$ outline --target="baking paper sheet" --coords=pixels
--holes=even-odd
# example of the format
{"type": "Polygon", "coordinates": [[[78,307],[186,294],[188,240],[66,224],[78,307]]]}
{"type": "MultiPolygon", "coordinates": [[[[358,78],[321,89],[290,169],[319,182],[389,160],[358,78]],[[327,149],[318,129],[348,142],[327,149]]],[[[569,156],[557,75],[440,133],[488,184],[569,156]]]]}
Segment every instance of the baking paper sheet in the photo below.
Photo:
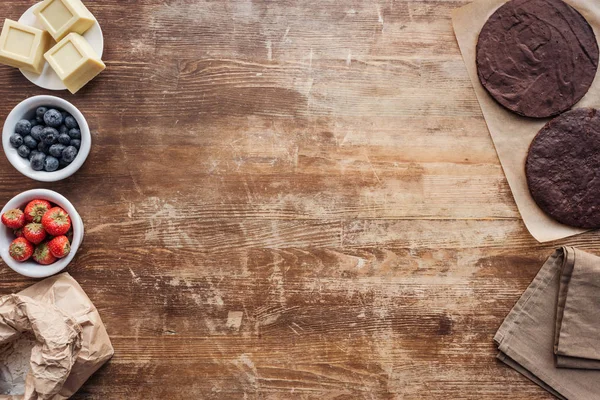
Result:
{"type": "MultiPolygon", "coordinates": [[[[476,64],[476,47],[479,33],[487,20],[507,0],[480,0],[453,11],[452,19],[455,33],[462,55],[499,158],[519,211],[526,226],[534,238],[540,242],[547,242],[575,235],[586,231],[558,223],[542,211],[534,201],[529,192],[525,174],[525,161],[530,143],[539,130],[547,123],[549,119],[532,119],[519,116],[501,106],[488,94],[479,81],[476,64]]],[[[565,0],[585,17],[594,30],[598,41],[600,42],[600,2],[596,0],[565,0]]],[[[588,93],[574,108],[589,107],[600,108],[600,68],[588,93]]]]}

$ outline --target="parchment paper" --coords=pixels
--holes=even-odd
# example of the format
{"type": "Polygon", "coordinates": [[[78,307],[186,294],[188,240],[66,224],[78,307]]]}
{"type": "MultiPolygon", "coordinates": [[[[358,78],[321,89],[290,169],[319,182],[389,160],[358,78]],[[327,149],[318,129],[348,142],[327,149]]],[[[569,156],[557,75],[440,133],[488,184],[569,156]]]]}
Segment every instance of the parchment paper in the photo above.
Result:
{"type": "MultiPolygon", "coordinates": [[[[525,174],[525,162],[530,143],[539,130],[547,123],[549,119],[532,119],[520,116],[504,108],[493,99],[482,86],[477,75],[476,58],[476,46],[479,34],[484,24],[494,11],[508,0],[479,0],[453,11],[452,17],[455,34],[468,72],[503,169],[512,192],[518,209],[527,228],[534,238],[540,242],[546,242],[563,238],[581,233],[585,231],[558,223],[541,210],[530,195],[525,174]]],[[[585,17],[593,29],[600,44],[600,0],[565,0],[585,17]]],[[[583,107],[600,108],[600,68],[588,93],[574,108],[583,107]]]]}
{"type": "Polygon", "coordinates": [[[0,346],[11,342],[24,332],[33,332],[38,343],[32,351],[31,364],[32,369],[25,380],[25,396],[0,396],[0,400],[15,399],[22,400],[65,400],[72,396],[95,371],[111,358],[114,353],[109,337],[96,309],[79,284],[67,272],[46,279],[14,295],[0,297],[0,346]]]}

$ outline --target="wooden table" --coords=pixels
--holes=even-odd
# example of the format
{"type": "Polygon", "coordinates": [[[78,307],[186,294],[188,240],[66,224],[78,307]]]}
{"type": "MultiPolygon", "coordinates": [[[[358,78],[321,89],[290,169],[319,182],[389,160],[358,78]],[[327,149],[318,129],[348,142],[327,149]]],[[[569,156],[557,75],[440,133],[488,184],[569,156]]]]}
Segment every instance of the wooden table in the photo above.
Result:
{"type": "MultiPolygon", "coordinates": [[[[548,394],[496,360],[493,334],[557,243],[540,245],[526,232],[506,182],[453,35],[449,13],[467,1],[337,0],[131,0],[86,1],[105,31],[107,71],[76,96],[60,92],[84,112],[93,130],[93,148],[87,163],[75,176],[57,184],[41,184],[24,178],[0,157],[0,203],[29,188],[54,188],[74,202],[86,225],[85,243],[68,270],[78,280],[99,309],[115,346],[116,357],[93,377],[75,399],[551,399],[548,394]]],[[[3,66],[0,71],[1,116],[22,99],[46,92],[31,85],[17,71],[3,66]]],[[[0,294],[12,293],[34,283],[1,265],[0,294]]],[[[0,5],[0,15],[16,19],[33,2],[22,0],[4,0],[0,5]]],[[[600,251],[598,236],[592,232],[560,243],[600,251]]]]}

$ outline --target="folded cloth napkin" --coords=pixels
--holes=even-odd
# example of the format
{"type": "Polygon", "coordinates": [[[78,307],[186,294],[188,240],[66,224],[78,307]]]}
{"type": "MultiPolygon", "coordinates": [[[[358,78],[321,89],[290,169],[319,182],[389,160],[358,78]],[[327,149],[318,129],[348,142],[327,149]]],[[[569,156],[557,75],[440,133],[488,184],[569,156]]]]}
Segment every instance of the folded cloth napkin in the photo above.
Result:
{"type": "Polygon", "coordinates": [[[555,252],[545,263],[535,278],[506,318],[494,338],[500,352],[498,358],[545,389],[559,398],[571,400],[585,400],[600,399],[600,258],[572,247],[563,247],[555,252]]]}

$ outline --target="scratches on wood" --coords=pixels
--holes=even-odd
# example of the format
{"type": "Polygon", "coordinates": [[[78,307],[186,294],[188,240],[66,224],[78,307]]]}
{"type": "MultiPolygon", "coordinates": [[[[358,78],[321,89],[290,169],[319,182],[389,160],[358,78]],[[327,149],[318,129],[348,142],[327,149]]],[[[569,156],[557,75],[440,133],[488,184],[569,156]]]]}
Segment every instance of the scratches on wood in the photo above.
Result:
{"type": "MultiPolygon", "coordinates": [[[[74,399],[430,399],[550,399],[549,395],[495,360],[493,333],[556,245],[569,244],[600,253],[598,237],[592,232],[558,243],[539,245],[526,233],[508,188],[457,47],[450,20],[451,11],[468,0],[222,0],[109,0],[86,3],[101,23],[105,36],[107,70],[71,100],[86,116],[92,129],[93,147],[87,162],[75,176],[49,185],[26,180],[0,157],[0,201],[37,186],[57,190],[73,202],[86,224],[86,238],[69,270],[86,290],[103,317],[115,345],[116,357],[87,383],[74,399]]],[[[1,67],[0,72],[1,116],[26,97],[48,93],[29,84],[17,70],[1,67]]],[[[0,294],[12,293],[33,283],[3,266],[0,270],[0,294]]],[[[30,5],[20,0],[6,0],[0,3],[0,14],[15,19],[30,5]]]]}

